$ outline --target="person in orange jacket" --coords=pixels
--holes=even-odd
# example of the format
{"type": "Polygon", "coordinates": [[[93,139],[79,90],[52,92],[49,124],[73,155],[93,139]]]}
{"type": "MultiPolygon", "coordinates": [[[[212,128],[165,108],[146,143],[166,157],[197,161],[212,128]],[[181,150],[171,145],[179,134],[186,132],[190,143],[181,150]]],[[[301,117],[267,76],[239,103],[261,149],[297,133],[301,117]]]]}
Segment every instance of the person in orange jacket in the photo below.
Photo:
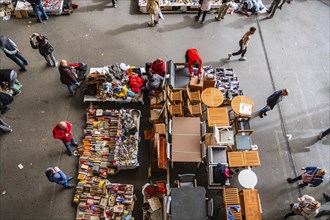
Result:
{"type": "Polygon", "coordinates": [[[62,141],[66,148],[67,152],[69,156],[72,156],[71,145],[76,146],[78,146],[77,142],[74,140],[72,130],[72,124],[66,121],[60,121],[53,129],[53,135],[55,139],[59,139],[62,141]]]}
{"type": "Polygon", "coordinates": [[[190,75],[193,76],[193,67],[198,68],[198,80],[199,82],[201,77],[202,71],[202,60],[199,54],[197,49],[195,48],[191,48],[186,51],[185,59],[189,69],[190,75]]]}

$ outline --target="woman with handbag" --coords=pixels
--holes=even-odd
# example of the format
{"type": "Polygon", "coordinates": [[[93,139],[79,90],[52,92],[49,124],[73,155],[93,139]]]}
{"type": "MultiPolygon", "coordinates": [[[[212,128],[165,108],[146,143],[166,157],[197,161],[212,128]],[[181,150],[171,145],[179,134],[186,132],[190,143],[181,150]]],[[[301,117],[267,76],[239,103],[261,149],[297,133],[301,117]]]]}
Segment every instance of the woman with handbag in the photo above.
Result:
{"type": "Polygon", "coordinates": [[[320,202],[316,201],[313,197],[308,195],[305,195],[300,198],[299,197],[297,203],[294,203],[290,204],[291,210],[291,212],[287,213],[284,218],[285,219],[289,217],[290,216],[298,215],[306,217],[304,218],[307,219],[313,219],[318,213],[321,206],[320,202]]]}
{"type": "Polygon", "coordinates": [[[292,179],[293,178],[288,178],[286,182],[293,183],[297,181],[302,179],[303,183],[299,184],[299,188],[301,188],[307,186],[309,183],[311,187],[315,187],[319,185],[323,182],[323,177],[327,172],[327,170],[323,168],[320,168],[316,166],[309,166],[305,167],[302,167],[302,170],[306,170],[304,173],[292,179]]]}
{"type": "Polygon", "coordinates": [[[43,35],[37,34],[39,33],[35,33],[31,35],[29,39],[30,39],[30,43],[32,48],[34,49],[38,49],[40,54],[44,57],[48,65],[51,66],[56,67],[58,64],[53,54],[54,49],[50,43],[48,41],[47,37],[43,35]],[[34,36],[36,39],[36,41],[34,41],[34,36]],[[50,59],[52,61],[52,65],[50,61],[50,59]]]}

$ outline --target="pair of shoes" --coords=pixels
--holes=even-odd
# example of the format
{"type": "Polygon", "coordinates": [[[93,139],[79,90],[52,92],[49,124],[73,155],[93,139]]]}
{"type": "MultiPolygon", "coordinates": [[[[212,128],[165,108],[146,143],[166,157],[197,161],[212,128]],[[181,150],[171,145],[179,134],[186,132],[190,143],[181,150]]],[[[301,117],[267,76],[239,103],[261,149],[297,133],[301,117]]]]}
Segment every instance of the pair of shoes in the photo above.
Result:
{"type": "Polygon", "coordinates": [[[74,178],[72,176],[68,178],[68,181],[70,181],[74,178]]]}
{"type": "Polygon", "coordinates": [[[262,114],[265,116],[267,116],[267,113],[265,112],[262,114]]]}
{"type": "Polygon", "coordinates": [[[73,154],[71,150],[70,152],[68,152],[69,157],[70,156],[73,156],[73,154]]]}
{"type": "Polygon", "coordinates": [[[263,118],[263,112],[260,111],[259,113],[259,117],[262,118],[263,118]]]}
{"type": "Polygon", "coordinates": [[[40,20],[37,20],[38,23],[42,23],[44,21],[40,20]]]}
{"type": "Polygon", "coordinates": [[[316,137],[320,140],[322,140],[324,136],[323,137],[323,132],[322,132],[316,137]]]}
{"type": "Polygon", "coordinates": [[[204,24],[205,21],[201,21],[201,24],[204,24]]]}
{"type": "Polygon", "coordinates": [[[220,17],[219,19],[216,15],[215,20],[220,21],[220,17]]]}
{"type": "Polygon", "coordinates": [[[118,6],[115,4],[112,6],[115,8],[118,6]]]}
{"type": "Polygon", "coordinates": [[[50,66],[54,67],[57,67],[58,65],[58,61],[56,61],[56,63],[50,66]]]}
{"type": "Polygon", "coordinates": [[[221,17],[221,19],[224,19],[224,17],[221,17]]]}
{"type": "Polygon", "coordinates": [[[240,61],[244,61],[248,59],[246,57],[242,57],[238,60],[240,61]]]}
{"type": "Polygon", "coordinates": [[[24,65],[27,66],[28,64],[28,62],[24,62],[24,65]]]}
{"type": "Polygon", "coordinates": [[[288,183],[293,183],[295,182],[291,179],[293,178],[288,178],[286,179],[288,183]]]}
{"type": "Polygon", "coordinates": [[[232,56],[232,54],[228,54],[228,59],[229,61],[232,56]]]}
{"type": "Polygon", "coordinates": [[[330,194],[328,193],[323,193],[323,195],[326,201],[330,201],[330,194]]]}
{"type": "Polygon", "coordinates": [[[159,22],[155,20],[154,23],[156,24],[160,23],[159,22]]]}
{"type": "Polygon", "coordinates": [[[11,129],[10,128],[9,133],[13,132],[13,129],[11,129]]]}
{"type": "Polygon", "coordinates": [[[77,148],[78,144],[77,142],[73,143],[70,145],[76,146],[77,148]]]}
{"type": "Polygon", "coordinates": [[[195,16],[195,20],[198,21],[199,19],[199,17],[197,16],[195,16]]]}
{"type": "Polygon", "coordinates": [[[24,72],[28,70],[26,68],[22,69],[23,68],[19,69],[20,72],[24,72]]]}
{"type": "Polygon", "coordinates": [[[155,26],[154,23],[148,22],[148,26],[150,27],[154,27],[155,26]]]}
{"type": "Polygon", "coordinates": [[[20,94],[22,92],[20,91],[18,92],[16,92],[12,95],[15,96],[16,96],[20,94]]]}
{"type": "Polygon", "coordinates": [[[47,62],[47,66],[52,67],[50,66],[54,66],[52,64],[47,62]]]}

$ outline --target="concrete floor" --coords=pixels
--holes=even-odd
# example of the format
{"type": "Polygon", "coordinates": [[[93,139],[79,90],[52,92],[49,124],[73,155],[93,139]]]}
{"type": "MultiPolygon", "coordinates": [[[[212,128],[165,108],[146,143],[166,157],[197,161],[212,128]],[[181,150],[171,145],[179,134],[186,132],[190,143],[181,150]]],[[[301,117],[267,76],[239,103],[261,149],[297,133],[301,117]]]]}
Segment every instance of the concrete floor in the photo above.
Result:
{"type": "MultiPolygon", "coordinates": [[[[300,167],[308,165],[316,165],[330,169],[329,156],[329,136],[321,141],[316,140],[316,134],[330,126],[329,83],[329,1],[309,0],[297,0],[290,4],[285,4],[282,11],[278,11],[272,20],[263,20],[264,15],[247,17],[235,14],[226,16],[222,22],[215,22],[214,15],[208,14],[204,25],[195,22],[192,14],[177,14],[165,15],[165,20],[152,29],[146,26],[150,16],[139,13],[136,0],[119,1],[118,8],[114,9],[109,1],[95,0],[79,1],[80,7],[70,16],[51,16],[50,20],[41,24],[35,23],[35,19],[13,19],[0,23],[1,34],[8,36],[16,42],[22,53],[29,61],[28,72],[19,73],[19,79],[23,85],[22,92],[10,106],[11,110],[2,117],[12,126],[14,132],[2,135],[0,141],[0,178],[1,203],[0,208],[0,219],[7,220],[34,219],[74,219],[76,207],[71,204],[73,197],[73,190],[62,190],[60,186],[49,183],[44,174],[44,169],[50,166],[56,165],[69,175],[75,175],[77,171],[77,157],[67,157],[61,142],[52,138],[52,128],[59,121],[64,119],[73,123],[76,139],[81,138],[85,120],[85,110],[89,105],[82,102],[82,94],[80,90],[75,97],[69,97],[66,88],[60,83],[57,69],[46,67],[44,60],[37,51],[30,48],[28,37],[35,32],[46,34],[55,49],[55,56],[59,59],[66,59],[70,62],[83,61],[91,67],[97,67],[118,62],[124,62],[131,65],[141,66],[157,57],[178,62],[184,61],[184,54],[187,48],[197,47],[206,65],[221,66],[233,68],[240,81],[240,85],[245,94],[254,100],[256,111],[264,106],[266,98],[276,89],[288,88],[291,94],[264,119],[256,118],[252,120],[253,134],[253,143],[258,145],[261,158],[262,166],[254,169],[258,176],[258,183],[256,187],[259,191],[263,210],[263,219],[270,220],[282,219],[283,215],[289,211],[289,204],[295,201],[300,194],[309,194],[324,203],[322,192],[330,192],[328,175],[323,184],[316,188],[306,188],[299,191],[296,185],[287,184],[285,179],[301,172],[300,167]],[[258,30],[249,45],[246,62],[224,61],[228,53],[238,50],[238,41],[250,26],[255,26],[258,30]],[[23,165],[23,169],[18,168],[19,163],[23,165]],[[293,136],[287,140],[286,135],[293,136]]],[[[140,166],[137,170],[123,171],[110,180],[134,183],[138,200],[134,214],[138,220],[142,219],[140,209],[141,199],[140,188],[147,180],[147,169],[149,161],[149,150],[142,138],[140,149],[140,166]]],[[[18,67],[1,52],[0,68],[12,68],[18,70],[18,67]]],[[[148,127],[147,119],[148,115],[147,106],[137,105],[129,105],[142,110],[143,115],[142,130],[148,127]]],[[[205,173],[199,170],[202,176],[201,185],[206,185],[205,173]]]]}

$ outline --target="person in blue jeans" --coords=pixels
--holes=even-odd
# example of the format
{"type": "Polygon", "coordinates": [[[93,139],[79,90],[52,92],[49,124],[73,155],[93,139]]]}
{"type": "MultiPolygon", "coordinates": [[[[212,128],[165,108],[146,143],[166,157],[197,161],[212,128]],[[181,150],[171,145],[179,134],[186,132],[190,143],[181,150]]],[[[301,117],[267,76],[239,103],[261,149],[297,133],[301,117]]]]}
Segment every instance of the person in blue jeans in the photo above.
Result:
{"type": "Polygon", "coordinates": [[[323,177],[327,172],[328,171],[324,168],[320,168],[316,166],[309,166],[305,167],[302,167],[301,169],[306,171],[304,173],[292,179],[293,178],[288,178],[287,181],[289,183],[293,183],[299,180],[301,180],[304,182],[300,184],[299,183],[299,188],[302,188],[310,184],[310,187],[316,187],[320,185],[323,181],[324,177],[323,177]]]}
{"type": "Polygon", "coordinates": [[[77,80],[77,78],[73,71],[73,68],[69,66],[66,60],[62,60],[61,59],[59,68],[60,75],[60,79],[62,83],[63,84],[67,85],[68,90],[71,95],[74,95],[73,87],[71,86],[75,85],[77,88],[80,87],[80,83],[77,80]]]}
{"type": "Polygon", "coordinates": [[[287,89],[283,89],[275,92],[270,96],[267,99],[267,103],[265,107],[260,110],[259,115],[260,118],[263,118],[263,116],[267,116],[267,111],[272,110],[275,106],[277,104],[283,100],[285,96],[288,96],[289,94],[289,90],[287,89]]]}
{"type": "Polygon", "coordinates": [[[57,167],[56,166],[54,167],[50,167],[46,169],[45,173],[47,177],[50,182],[54,182],[58,184],[63,185],[64,188],[70,189],[74,187],[74,185],[70,185],[69,182],[70,181],[74,178],[73,177],[69,177],[69,179],[66,174],[57,167]]]}
{"type": "Polygon", "coordinates": [[[37,18],[37,22],[42,23],[42,19],[40,13],[40,11],[42,15],[44,20],[48,20],[48,16],[43,5],[40,0],[26,0],[30,3],[37,18]]]}
{"type": "Polygon", "coordinates": [[[0,47],[4,52],[6,56],[12,60],[20,67],[20,71],[26,71],[28,70],[24,67],[27,65],[28,65],[28,61],[22,56],[16,44],[9,38],[7,36],[1,35],[0,38],[0,47]]]}

